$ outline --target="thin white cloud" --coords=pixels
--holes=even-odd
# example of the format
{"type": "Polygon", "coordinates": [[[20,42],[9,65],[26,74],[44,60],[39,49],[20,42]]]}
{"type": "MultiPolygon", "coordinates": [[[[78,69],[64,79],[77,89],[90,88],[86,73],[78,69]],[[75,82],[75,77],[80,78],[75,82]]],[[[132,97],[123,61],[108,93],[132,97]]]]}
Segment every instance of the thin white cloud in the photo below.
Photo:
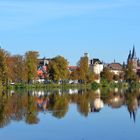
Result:
{"type": "Polygon", "coordinates": [[[38,24],[36,23],[41,22],[48,20],[65,17],[70,16],[76,16],[84,14],[90,14],[95,12],[93,11],[101,10],[105,10],[113,8],[116,8],[124,6],[131,3],[128,3],[124,0],[119,0],[119,2],[107,3],[97,3],[93,2],[85,3],[74,3],[74,2],[67,4],[69,3],[49,2],[20,2],[16,1],[14,2],[6,1],[0,2],[0,20],[1,18],[0,26],[0,30],[3,29],[9,29],[22,27],[34,24],[38,24]]]}

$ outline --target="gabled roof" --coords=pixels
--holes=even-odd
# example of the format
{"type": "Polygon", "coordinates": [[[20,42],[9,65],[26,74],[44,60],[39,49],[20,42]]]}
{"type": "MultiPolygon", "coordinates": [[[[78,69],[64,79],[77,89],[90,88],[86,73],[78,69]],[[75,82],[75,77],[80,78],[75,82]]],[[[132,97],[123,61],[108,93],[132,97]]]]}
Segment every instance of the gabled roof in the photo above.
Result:
{"type": "Polygon", "coordinates": [[[72,71],[78,69],[80,67],[76,66],[68,66],[68,69],[72,71]]]}
{"type": "Polygon", "coordinates": [[[120,63],[111,63],[110,65],[109,63],[107,67],[111,70],[117,70],[121,71],[123,67],[120,63]]]}

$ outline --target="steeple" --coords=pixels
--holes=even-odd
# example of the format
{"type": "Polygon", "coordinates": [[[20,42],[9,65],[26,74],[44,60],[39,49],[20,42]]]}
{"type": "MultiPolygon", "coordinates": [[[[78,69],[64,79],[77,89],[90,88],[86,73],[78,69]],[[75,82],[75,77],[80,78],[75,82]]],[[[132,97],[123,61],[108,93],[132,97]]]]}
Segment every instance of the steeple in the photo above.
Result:
{"type": "Polygon", "coordinates": [[[137,59],[136,55],[135,46],[133,45],[132,58],[133,59],[137,59]]]}
{"type": "Polygon", "coordinates": [[[132,56],[131,51],[132,50],[129,51],[128,60],[131,59],[132,56]]]}
{"type": "Polygon", "coordinates": [[[132,52],[130,51],[128,56],[127,63],[128,64],[130,64],[131,63],[133,67],[133,70],[136,72],[137,71],[138,63],[136,55],[135,46],[133,44],[133,48],[132,52]]]}
{"type": "Polygon", "coordinates": [[[138,57],[137,63],[140,68],[140,59],[138,57]]]}

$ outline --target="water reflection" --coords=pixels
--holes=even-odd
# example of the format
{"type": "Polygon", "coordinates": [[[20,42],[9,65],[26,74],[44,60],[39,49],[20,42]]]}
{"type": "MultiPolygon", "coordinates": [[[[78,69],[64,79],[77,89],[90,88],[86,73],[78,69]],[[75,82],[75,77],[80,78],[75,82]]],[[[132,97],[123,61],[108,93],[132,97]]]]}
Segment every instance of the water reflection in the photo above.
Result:
{"type": "Polygon", "coordinates": [[[38,115],[40,112],[53,114],[51,115],[59,119],[63,118],[67,114],[69,107],[70,104],[75,104],[77,105],[77,109],[80,114],[86,117],[91,113],[99,112],[105,107],[103,106],[107,106],[113,109],[122,108],[120,107],[125,106],[127,109],[129,114],[131,119],[132,117],[135,122],[136,120],[136,114],[138,109],[140,105],[140,91],[138,90],[131,90],[131,89],[123,91],[118,89],[112,90],[99,90],[99,89],[95,91],[89,90],[84,90],[71,89],[67,90],[63,90],[31,91],[10,91],[0,92],[0,126],[1,128],[7,125],[12,121],[19,121],[23,120],[28,124],[36,124],[40,121],[38,115]]]}

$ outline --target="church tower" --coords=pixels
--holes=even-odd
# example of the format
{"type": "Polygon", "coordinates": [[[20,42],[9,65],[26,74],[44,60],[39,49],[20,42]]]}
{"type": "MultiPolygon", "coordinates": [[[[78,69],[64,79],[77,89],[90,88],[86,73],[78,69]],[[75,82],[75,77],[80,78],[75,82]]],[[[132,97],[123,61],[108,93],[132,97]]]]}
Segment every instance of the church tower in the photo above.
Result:
{"type": "Polygon", "coordinates": [[[128,65],[131,61],[132,56],[131,51],[130,49],[129,54],[127,59],[127,63],[128,65]]]}
{"type": "Polygon", "coordinates": [[[136,53],[135,46],[133,44],[133,47],[132,54],[130,50],[127,61],[128,65],[130,63],[132,63],[133,69],[135,72],[137,70],[138,64],[136,53]]]}
{"type": "Polygon", "coordinates": [[[137,59],[136,55],[135,46],[133,46],[132,57],[132,61],[133,69],[136,70],[137,68],[137,59]]]}

